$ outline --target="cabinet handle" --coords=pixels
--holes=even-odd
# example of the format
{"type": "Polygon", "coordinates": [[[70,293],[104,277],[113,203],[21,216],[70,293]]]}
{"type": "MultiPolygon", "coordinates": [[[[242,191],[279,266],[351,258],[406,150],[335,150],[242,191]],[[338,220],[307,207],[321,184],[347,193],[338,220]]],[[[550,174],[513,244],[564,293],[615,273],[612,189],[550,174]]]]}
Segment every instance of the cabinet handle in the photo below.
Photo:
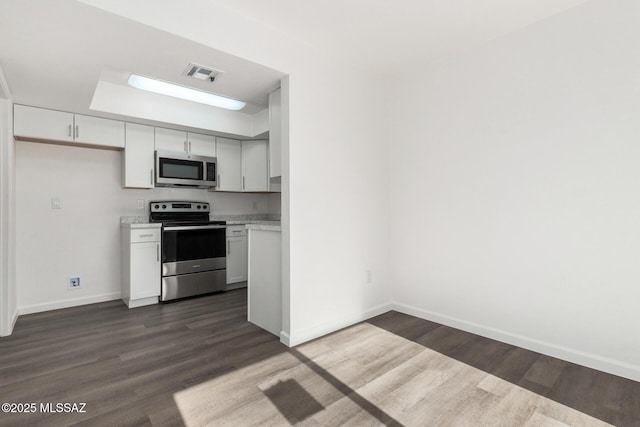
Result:
{"type": "Polygon", "coordinates": [[[220,178],[220,174],[218,174],[217,177],[217,188],[220,188],[220,184],[221,186],[220,181],[221,183],[220,178]]]}
{"type": "Polygon", "coordinates": [[[72,126],[70,123],[68,126],[68,136],[71,137],[72,137],[72,126]]]}
{"type": "Polygon", "coordinates": [[[157,262],[161,261],[160,260],[159,254],[160,252],[160,245],[158,244],[156,245],[157,253],[157,262]]]}
{"type": "Polygon", "coordinates": [[[78,138],[79,138],[79,125],[76,125],[75,128],[75,137],[78,138]]]}
{"type": "Polygon", "coordinates": [[[242,232],[242,230],[232,230],[233,233],[238,233],[242,232]]]}
{"type": "Polygon", "coordinates": [[[191,141],[189,141],[188,144],[188,149],[190,153],[191,151],[191,141]]]}
{"type": "Polygon", "coordinates": [[[153,234],[141,234],[140,237],[153,237],[153,234]]]}
{"type": "Polygon", "coordinates": [[[185,139],[183,146],[184,144],[184,151],[187,152],[188,152],[187,143],[187,142],[185,139]]]}
{"type": "Polygon", "coordinates": [[[231,241],[227,240],[227,254],[230,254],[230,242],[231,241]]]}
{"type": "Polygon", "coordinates": [[[243,183],[242,185],[242,189],[245,190],[245,178],[243,175],[242,179],[243,183]]]}
{"type": "Polygon", "coordinates": [[[150,185],[154,186],[153,185],[153,169],[151,169],[150,172],[150,185]]]}

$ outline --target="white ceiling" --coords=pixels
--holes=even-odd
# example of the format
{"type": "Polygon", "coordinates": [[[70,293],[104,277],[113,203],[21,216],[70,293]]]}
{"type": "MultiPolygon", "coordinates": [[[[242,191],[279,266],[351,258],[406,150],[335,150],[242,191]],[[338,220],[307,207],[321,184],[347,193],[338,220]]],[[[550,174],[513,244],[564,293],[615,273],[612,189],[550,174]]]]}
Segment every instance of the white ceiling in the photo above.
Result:
{"type": "Polygon", "coordinates": [[[589,0],[303,0],[211,0],[255,20],[262,22],[318,48],[338,55],[345,60],[358,62],[363,67],[385,73],[391,73],[453,53],[465,50],[517,30],[589,0]]]}
{"type": "MultiPolygon", "coordinates": [[[[134,72],[240,99],[251,103],[245,113],[252,113],[267,106],[267,93],[277,87],[281,73],[74,0],[1,0],[0,5],[0,63],[15,102],[88,114],[94,90],[103,71],[134,72]],[[225,74],[212,85],[181,76],[189,61],[224,70],[225,74]]],[[[321,50],[376,72],[389,73],[473,47],[563,11],[588,0],[268,0],[208,0],[287,34],[321,50]]],[[[180,4],[188,9],[190,3],[186,1],[180,4]]],[[[203,13],[197,7],[193,13],[203,13]]]]}
{"type": "Polygon", "coordinates": [[[278,87],[283,74],[265,67],[216,50],[194,42],[141,24],[72,0],[1,0],[0,5],[0,63],[15,102],[75,112],[97,114],[88,110],[95,89],[102,72],[106,70],[127,73],[133,72],[233,97],[250,103],[242,112],[253,113],[268,106],[268,93],[278,87]],[[182,75],[190,62],[213,67],[226,72],[212,83],[197,80],[182,75]]]}

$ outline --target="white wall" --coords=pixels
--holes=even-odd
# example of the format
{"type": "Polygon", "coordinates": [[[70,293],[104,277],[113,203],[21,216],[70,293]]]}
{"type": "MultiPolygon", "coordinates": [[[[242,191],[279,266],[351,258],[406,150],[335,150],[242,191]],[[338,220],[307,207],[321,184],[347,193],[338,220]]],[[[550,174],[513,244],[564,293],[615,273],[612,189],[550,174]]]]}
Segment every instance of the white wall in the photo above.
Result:
{"type": "Polygon", "coordinates": [[[283,254],[289,254],[289,274],[283,273],[284,288],[289,288],[290,316],[289,343],[293,345],[383,311],[388,307],[388,227],[388,183],[384,104],[382,100],[382,80],[365,71],[354,70],[347,64],[283,34],[275,28],[244,17],[214,2],[196,0],[189,3],[189,7],[167,0],[130,2],[126,1],[86,0],[85,3],[97,5],[108,10],[288,74],[290,113],[289,138],[288,165],[289,177],[283,177],[283,201],[288,201],[288,212],[283,215],[283,254]],[[366,269],[372,269],[372,283],[366,283],[366,269]]]}
{"type": "MultiPolygon", "coordinates": [[[[0,89],[0,336],[10,335],[18,316],[15,271],[15,187],[14,162],[14,143],[12,135],[12,105],[10,100],[1,98],[8,95],[8,88],[4,87],[0,89]]],[[[0,68],[0,80],[4,79],[0,68]]]]}
{"type": "Polygon", "coordinates": [[[640,329],[638,305],[640,274],[640,88],[640,3],[634,0],[595,0],[467,53],[395,78],[390,88],[391,112],[391,224],[401,224],[404,231],[392,233],[394,299],[401,310],[640,381],[640,329]]]}
{"type": "Polygon", "coordinates": [[[207,201],[212,203],[212,214],[239,214],[270,213],[269,209],[277,204],[269,200],[279,195],[214,193],[203,190],[159,188],[147,190],[121,189],[122,152],[19,141],[16,145],[16,200],[18,308],[21,314],[120,298],[120,216],[148,216],[148,204],[150,200],[182,199],[207,201]],[[81,275],[82,289],[68,290],[67,279],[73,275],[81,275]],[[62,210],[51,210],[51,197],[60,198],[62,210]],[[136,209],[136,199],[145,199],[145,210],[136,209]],[[253,201],[257,202],[257,210],[253,210],[253,201]]]}

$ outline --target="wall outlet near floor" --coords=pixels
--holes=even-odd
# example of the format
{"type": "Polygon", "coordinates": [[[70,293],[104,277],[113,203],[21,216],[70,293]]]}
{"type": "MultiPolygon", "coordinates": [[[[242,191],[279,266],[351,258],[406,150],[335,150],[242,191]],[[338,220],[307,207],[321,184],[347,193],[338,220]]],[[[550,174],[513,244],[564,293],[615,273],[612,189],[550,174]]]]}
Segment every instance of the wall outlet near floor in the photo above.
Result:
{"type": "Polygon", "coordinates": [[[76,289],[81,287],[81,283],[80,278],[79,276],[72,276],[68,278],[68,288],[71,289],[76,289]]]}

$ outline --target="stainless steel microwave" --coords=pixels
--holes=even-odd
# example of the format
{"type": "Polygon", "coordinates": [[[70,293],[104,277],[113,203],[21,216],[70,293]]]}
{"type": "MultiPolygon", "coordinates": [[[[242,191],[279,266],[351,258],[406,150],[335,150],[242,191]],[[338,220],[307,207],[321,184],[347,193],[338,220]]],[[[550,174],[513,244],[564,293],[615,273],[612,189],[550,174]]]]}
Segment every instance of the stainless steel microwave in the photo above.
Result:
{"type": "Polygon", "coordinates": [[[155,185],[158,187],[180,187],[207,188],[216,186],[217,166],[215,157],[209,157],[193,155],[188,155],[184,153],[161,151],[155,151],[155,185]]]}

